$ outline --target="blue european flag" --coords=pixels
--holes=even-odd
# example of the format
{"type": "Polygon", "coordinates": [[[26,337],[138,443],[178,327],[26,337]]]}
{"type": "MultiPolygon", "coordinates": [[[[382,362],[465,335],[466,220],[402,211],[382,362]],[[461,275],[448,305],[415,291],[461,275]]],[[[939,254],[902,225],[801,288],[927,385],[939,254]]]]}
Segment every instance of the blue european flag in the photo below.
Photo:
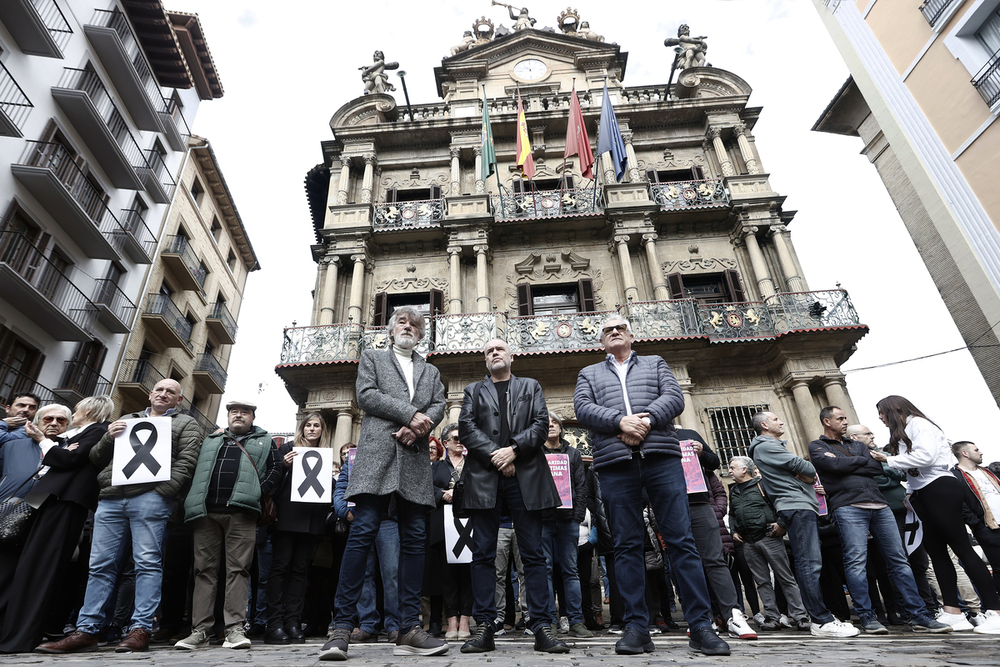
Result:
{"type": "Polygon", "coordinates": [[[625,146],[612,105],[607,86],[606,81],[604,83],[602,109],[600,119],[597,154],[600,155],[610,150],[616,176],[616,182],[621,182],[627,169],[627,155],[625,146]]]}

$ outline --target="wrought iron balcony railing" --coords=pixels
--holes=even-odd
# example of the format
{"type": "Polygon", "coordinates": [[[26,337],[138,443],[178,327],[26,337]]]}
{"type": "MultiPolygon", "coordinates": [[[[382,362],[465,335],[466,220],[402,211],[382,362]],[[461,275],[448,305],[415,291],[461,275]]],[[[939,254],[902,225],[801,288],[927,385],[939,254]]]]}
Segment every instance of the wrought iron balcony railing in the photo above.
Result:
{"type": "Polygon", "coordinates": [[[95,280],[95,288],[93,300],[95,304],[103,304],[109,308],[119,320],[126,324],[131,323],[136,306],[114,281],[108,279],[95,280]]]}
{"type": "Polygon", "coordinates": [[[601,321],[615,311],[507,317],[507,341],[513,353],[565,351],[599,348],[600,329],[601,321]]]}
{"type": "Polygon", "coordinates": [[[199,286],[203,288],[207,275],[207,271],[202,262],[198,258],[187,237],[182,235],[169,235],[166,239],[166,244],[162,252],[165,253],[180,255],[185,265],[191,272],[199,286]]]}
{"type": "Polygon", "coordinates": [[[111,381],[104,377],[95,369],[79,361],[66,361],[62,378],[58,387],[60,391],[66,390],[84,397],[106,395],[110,393],[111,381]]]}
{"type": "Polygon", "coordinates": [[[175,99],[171,98],[162,98],[163,102],[165,108],[160,112],[166,121],[172,121],[183,142],[186,144],[191,134],[190,129],[182,112],[175,99]]]}
{"type": "Polygon", "coordinates": [[[830,290],[792,293],[778,293],[768,298],[765,302],[777,334],[788,331],[845,327],[859,324],[859,318],[846,290],[830,290]]]}
{"type": "Polygon", "coordinates": [[[697,313],[697,302],[693,299],[680,300],[633,302],[628,305],[628,313],[636,339],[650,340],[703,335],[697,313]]]}
{"type": "Polygon", "coordinates": [[[96,25],[113,29],[118,35],[137,73],[139,80],[155,110],[159,112],[166,112],[167,108],[159,86],[147,62],[142,48],[134,34],[124,14],[117,7],[111,10],[96,9],[91,22],[96,25]]]}
{"type": "Polygon", "coordinates": [[[955,0],[924,0],[919,9],[929,24],[934,27],[939,19],[955,0]]]}
{"type": "Polygon", "coordinates": [[[433,350],[437,353],[458,352],[473,350],[483,350],[487,342],[496,338],[506,339],[506,317],[498,312],[443,314],[432,317],[432,325],[434,340],[433,350]]]}
{"type": "Polygon", "coordinates": [[[119,383],[126,384],[137,384],[148,392],[152,390],[156,384],[166,378],[163,374],[155,368],[151,361],[147,359],[124,359],[119,374],[119,383]]]}
{"type": "Polygon", "coordinates": [[[1000,99],[1000,49],[990,57],[990,58],[972,80],[971,82],[992,111],[1000,99]]]}
{"type": "Polygon", "coordinates": [[[355,360],[360,356],[363,326],[351,323],[285,328],[281,359],[281,364],[306,364],[318,362],[355,360]]]}
{"type": "Polygon", "coordinates": [[[674,209],[686,209],[717,206],[724,206],[729,204],[729,195],[721,179],[707,179],[701,180],[680,181],[650,184],[651,197],[663,210],[674,209]]]}
{"type": "Polygon", "coordinates": [[[56,403],[68,405],[67,401],[45,386],[38,383],[36,379],[24,373],[5,362],[0,362],[0,403],[8,405],[14,397],[20,393],[31,393],[39,396],[43,405],[50,403],[56,403]]]}
{"type": "Polygon", "coordinates": [[[203,435],[206,436],[216,431],[218,428],[217,424],[211,420],[192,404],[186,397],[182,402],[180,407],[182,411],[193,417],[203,431],[203,435]]]}
{"type": "Polygon", "coordinates": [[[411,228],[423,228],[438,227],[444,216],[444,199],[433,199],[431,200],[379,203],[374,206],[374,222],[373,226],[375,230],[395,230],[411,228]]]}
{"type": "Polygon", "coordinates": [[[0,62],[0,111],[18,131],[16,137],[24,130],[22,125],[31,110],[33,105],[5,66],[0,62]]]}
{"type": "Polygon", "coordinates": [[[185,345],[190,346],[190,338],[193,327],[191,323],[181,312],[169,296],[164,294],[153,293],[148,295],[144,313],[150,315],[158,315],[163,317],[185,345]]]}
{"type": "Polygon", "coordinates": [[[212,354],[204,353],[199,356],[194,370],[208,373],[223,390],[226,384],[227,374],[221,363],[212,354]]]}
{"type": "Polygon", "coordinates": [[[218,319],[232,338],[236,336],[238,329],[237,323],[229,311],[224,302],[216,302],[206,319],[218,319]]]}
{"type": "Polygon", "coordinates": [[[146,254],[152,256],[156,245],[156,239],[153,233],[146,224],[141,212],[133,208],[128,209],[122,209],[120,222],[124,231],[132,235],[138,244],[142,247],[146,254]]]}
{"type": "Polygon", "coordinates": [[[168,198],[172,197],[176,183],[174,179],[163,160],[163,156],[154,149],[150,148],[145,150],[146,163],[152,174],[161,184],[168,198]]]}
{"type": "Polygon", "coordinates": [[[569,189],[505,194],[501,197],[497,195],[491,196],[495,220],[528,219],[546,217],[572,216],[599,213],[604,207],[603,193],[600,188],[595,192],[594,188],[567,188],[569,189]]]}
{"type": "Polygon", "coordinates": [[[729,341],[768,338],[773,338],[776,334],[771,313],[765,303],[757,302],[741,302],[737,303],[697,304],[697,311],[701,331],[714,341],[729,341]]]}

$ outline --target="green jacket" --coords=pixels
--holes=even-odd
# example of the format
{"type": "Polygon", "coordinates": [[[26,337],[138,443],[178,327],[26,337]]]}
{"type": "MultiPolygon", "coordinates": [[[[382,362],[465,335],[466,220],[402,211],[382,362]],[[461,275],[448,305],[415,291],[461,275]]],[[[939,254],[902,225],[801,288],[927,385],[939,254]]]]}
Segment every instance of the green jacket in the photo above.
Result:
{"type": "MultiPolygon", "coordinates": [[[[253,468],[245,455],[241,455],[237,480],[228,504],[260,514],[261,510],[261,486],[268,468],[268,461],[271,455],[272,441],[271,436],[260,427],[254,426],[249,437],[244,441],[244,447],[254,462],[253,468]]],[[[206,500],[217,458],[226,436],[226,432],[216,432],[205,438],[200,451],[190,489],[184,502],[185,522],[189,522],[207,515],[206,500]]]]}
{"type": "MultiPolygon", "coordinates": [[[[153,490],[167,498],[173,498],[183,493],[193,473],[201,444],[202,430],[193,418],[178,411],[169,415],[171,419],[171,439],[172,451],[170,480],[156,483],[118,486],[112,486],[112,462],[114,450],[114,438],[109,434],[105,434],[99,442],[90,450],[89,457],[91,462],[102,471],[98,475],[100,490],[99,499],[134,497],[153,490]]],[[[146,418],[145,411],[121,416],[120,419],[146,418]]]]}
{"type": "Polygon", "coordinates": [[[780,523],[771,504],[764,495],[760,486],[761,478],[757,477],[730,486],[730,531],[734,534],[738,533],[746,543],[755,543],[766,537],[772,523],[780,523]]]}

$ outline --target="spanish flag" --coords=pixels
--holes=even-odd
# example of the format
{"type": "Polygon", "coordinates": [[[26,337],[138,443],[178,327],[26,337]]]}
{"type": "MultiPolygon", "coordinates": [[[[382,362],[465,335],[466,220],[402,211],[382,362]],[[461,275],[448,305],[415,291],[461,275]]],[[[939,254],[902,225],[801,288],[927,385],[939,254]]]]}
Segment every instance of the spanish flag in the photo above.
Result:
{"type": "Polygon", "coordinates": [[[522,102],[519,90],[518,91],[518,102],[516,160],[517,167],[521,169],[523,175],[530,180],[533,179],[535,172],[531,146],[522,102]]]}

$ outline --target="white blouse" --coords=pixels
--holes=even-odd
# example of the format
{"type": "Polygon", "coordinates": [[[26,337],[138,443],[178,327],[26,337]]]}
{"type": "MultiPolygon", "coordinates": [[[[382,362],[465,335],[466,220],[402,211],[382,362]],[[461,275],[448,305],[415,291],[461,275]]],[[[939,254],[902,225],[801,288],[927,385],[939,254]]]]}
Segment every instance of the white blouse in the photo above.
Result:
{"type": "MultiPolygon", "coordinates": [[[[941,477],[952,476],[950,469],[954,463],[950,442],[940,429],[924,418],[909,416],[904,430],[912,444],[910,450],[895,456],[887,456],[888,466],[902,470],[915,469],[920,473],[916,476],[907,475],[905,484],[909,493],[925,487],[941,477]]],[[[905,443],[900,443],[901,453],[905,443]]]]}

